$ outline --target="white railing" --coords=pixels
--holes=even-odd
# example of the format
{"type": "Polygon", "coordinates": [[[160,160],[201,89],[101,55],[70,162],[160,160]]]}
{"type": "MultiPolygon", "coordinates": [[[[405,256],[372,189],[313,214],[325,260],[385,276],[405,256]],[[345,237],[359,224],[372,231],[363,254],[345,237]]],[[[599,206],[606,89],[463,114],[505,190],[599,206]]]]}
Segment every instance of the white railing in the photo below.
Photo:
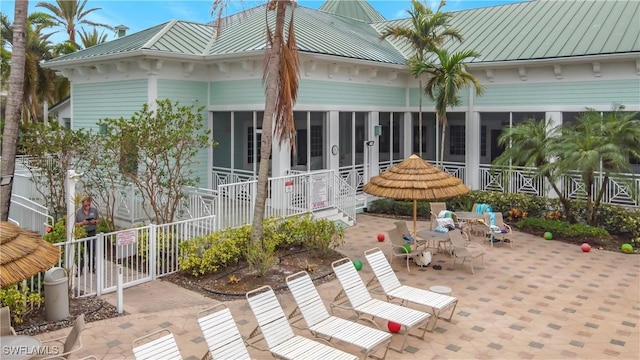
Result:
{"type": "MultiPolygon", "coordinates": [[[[491,167],[491,165],[480,165],[480,189],[510,193],[523,193],[541,196],[555,196],[545,178],[535,178],[536,169],[523,167],[501,168],[491,167]]],[[[640,174],[618,174],[608,179],[607,187],[601,201],[603,203],[634,207],[640,206],[639,196],[640,192],[640,174]]],[[[586,200],[587,192],[584,183],[579,173],[572,173],[562,177],[558,185],[566,198],[586,200]]],[[[596,197],[604,179],[604,173],[596,172],[594,178],[594,183],[592,187],[592,198],[596,197]]]]}
{"type": "Polygon", "coordinates": [[[356,190],[356,192],[361,193],[364,185],[364,164],[358,164],[360,165],[340,167],[339,170],[339,176],[348,184],[356,190]]]}
{"type": "Polygon", "coordinates": [[[464,184],[466,181],[466,173],[465,171],[466,167],[464,163],[462,162],[445,162],[447,161],[443,162],[443,170],[451,175],[460,179],[461,179],[464,184]]]}
{"type": "Polygon", "coordinates": [[[47,208],[23,196],[12,194],[9,216],[12,220],[18,223],[21,227],[35,232],[41,235],[45,235],[45,228],[48,226],[53,227],[54,223],[53,217],[49,215],[47,208]]]}
{"type": "MultiPolygon", "coordinates": [[[[177,272],[181,253],[178,245],[184,241],[198,237],[205,236],[217,230],[216,216],[210,216],[159,225],[154,224],[102,234],[92,237],[54,244],[61,249],[59,260],[55,266],[65,268],[69,273],[72,298],[104,294],[116,290],[118,275],[118,266],[122,266],[123,286],[127,287],[142,283],[177,272]]],[[[28,282],[32,291],[42,290],[44,272],[32,277],[28,282]]]]}
{"type": "Polygon", "coordinates": [[[357,203],[356,194],[356,189],[351,186],[346,182],[343,178],[336,174],[332,174],[333,187],[335,196],[334,204],[336,208],[343,212],[347,217],[355,223],[356,221],[356,207],[357,203]]]}
{"type": "Polygon", "coordinates": [[[238,169],[234,169],[219,167],[212,167],[212,190],[217,190],[220,185],[230,184],[249,181],[254,180],[257,178],[252,171],[238,169]]]}
{"type": "Polygon", "coordinates": [[[218,219],[218,228],[222,229],[227,228],[233,228],[241,226],[245,224],[251,224],[253,219],[253,213],[256,195],[257,180],[252,180],[243,182],[226,184],[219,184],[218,189],[217,211],[218,219]]]}

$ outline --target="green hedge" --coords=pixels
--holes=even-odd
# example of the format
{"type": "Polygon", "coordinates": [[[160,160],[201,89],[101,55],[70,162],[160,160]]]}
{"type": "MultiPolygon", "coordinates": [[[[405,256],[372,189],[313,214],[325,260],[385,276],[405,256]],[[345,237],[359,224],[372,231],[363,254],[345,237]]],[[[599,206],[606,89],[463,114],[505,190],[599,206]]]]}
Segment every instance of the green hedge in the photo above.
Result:
{"type": "Polygon", "coordinates": [[[594,227],[581,223],[571,224],[565,221],[555,220],[550,220],[539,218],[528,218],[518,222],[515,226],[519,229],[531,229],[543,232],[550,232],[556,236],[564,238],[596,237],[601,239],[606,237],[610,234],[605,229],[598,227],[594,227]]]}

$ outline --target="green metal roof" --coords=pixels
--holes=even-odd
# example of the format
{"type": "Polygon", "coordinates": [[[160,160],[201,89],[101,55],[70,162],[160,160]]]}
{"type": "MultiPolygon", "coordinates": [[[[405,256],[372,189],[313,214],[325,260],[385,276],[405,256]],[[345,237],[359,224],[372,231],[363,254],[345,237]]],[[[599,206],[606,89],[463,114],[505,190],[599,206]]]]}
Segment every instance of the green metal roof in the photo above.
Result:
{"type": "MultiPolygon", "coordinates": [[[[454,12],[450,26],[459,30],[465,40],[461,43],[451,41],[443,45],[451,51],[473,49],[482,55],[471,62],[498,62],[520,60],[542,59],[636,52],[640,51],[640,1],[546,1],[533,1],[454,12]]],[[[372,24],[380,32],[387,24],[410,26],[410,21],[405,19],[389,22],[372,24]]],[[[391,41],[406,57],[412,53],[410,46],[401,40],[391,41]]]]}
{"type": "MultiPolygon", "coordinates": [[[[450,42],[444,45],[451,51],[473,49],[482,55],[472,62],[497,62],[609,54],[640,53],[640,1],[548,1],[538,0],[527,2],[454,12],[451,26],[459,30],[464,38],[464,43],[450,42]]],[[[218,55],[243,53],[263,49],[265,45],[264,30],[264,5],[229,17],[218,39],[214,37],[215,25],[175,20],[99,45],[51,60],[47,64],[56,65],[71,61],[152,50],[180,55],[200,56],[204,60],[218,55]]],[[[297,6],[294,18],[299,51],[392,64],[403,64],[412,53],[410,46],[402,40],[379,41],[379,32],[389,24],[410,26],[409,19],[368,23],[326,11],[297,6]]],[[[323,7],[337,6],[343,3],[356,3],[361,5],[363,1],[347,1],[329,0],[323,7]]],[[[269,16],[273,20],[273,11],[269,16]]]]}
{"type": "Polygon", "coordinates": [[[320,6],[319,10],[359,20],[368,23],[383,21],[386,19],[378,12],[365,0],[350,0],[346,1],[342,0],[328,0],[320,6]]]}

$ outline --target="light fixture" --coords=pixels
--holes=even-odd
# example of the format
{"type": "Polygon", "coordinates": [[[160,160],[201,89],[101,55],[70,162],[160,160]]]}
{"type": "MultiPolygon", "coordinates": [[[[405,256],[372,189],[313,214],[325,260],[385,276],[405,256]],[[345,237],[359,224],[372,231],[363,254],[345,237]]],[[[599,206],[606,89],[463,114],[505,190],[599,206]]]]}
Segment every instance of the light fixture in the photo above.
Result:
{"type": "Polygon", "coordinates": [[[11,184],[13,177],[13,175],[8,175],[0,177],[0,186],[5,186],[11,184]]]}
{"type": "Polygon", "coordinates": [[[374,146],[375,142],[374,140],[368,140],[370,141],[365,141],[365,145],[370,146],[368,147],[374,146]]]}

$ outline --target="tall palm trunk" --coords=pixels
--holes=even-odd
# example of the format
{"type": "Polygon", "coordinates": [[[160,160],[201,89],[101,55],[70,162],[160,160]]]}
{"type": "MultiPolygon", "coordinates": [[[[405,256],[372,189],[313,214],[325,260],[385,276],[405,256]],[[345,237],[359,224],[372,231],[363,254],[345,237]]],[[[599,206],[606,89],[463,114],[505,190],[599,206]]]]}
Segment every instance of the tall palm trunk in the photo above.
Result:
{"type": "Polygon", "coordinates": [[[269,164],[269,160],[271,153],[273,134],[273,120],[278,98],[280,59],[280,55],[283,44],[283,39],[286,9],[286,1],[278,1],[276,12],[275,30],[273,36],[273,45],[268,55],[267,66],[265,77],[267,80],[265,85],[266,89],[265,108],[262,125],[261,146],[260,154],[261,158],[258,174],[256,197],[256,202],[254,209],[251,238],[252,246],[256,246],[258,241],[262,241],[264,232],[263,224],[267,195],[269,164]]]}
{"type": "Polygon", "coordinates": [[[0,165],[0,171],[2,183],[0,187],[0,221],[7,221],[8,217],[13,183],[13,176],[15,172],[15,163],[19,126],[21,120],[24,94],[25,53],[26,47],[26,24],[28,9],[28,0],[15,0],[15,7],[11,67],[4,130],[2,141],[2,157],[0,165]],[[8,179],[6,186],[4,179],[8,179]]]}
{"type": "Polygon", "coordinates": [[[420,158],[424,158],[422,156],[423,143],[422,120],[422,113],[423,93],[422,80],[422,76],[420,76],[419,80],[418,78],[419,84],[419,118],[418,116],[419,124],[419,130],[418,128],[419,136],[419,154],[420,158]]]}
{"type": "Polygon", "coordinates": [[[441,122],[442,131],[441,132],[440,155],[440,159],[439,160],[440,164],[440,168],[443,169],[444,167],[444,158],[445,140],[447,121],[446,115],[442,117],[441,122]]]}

